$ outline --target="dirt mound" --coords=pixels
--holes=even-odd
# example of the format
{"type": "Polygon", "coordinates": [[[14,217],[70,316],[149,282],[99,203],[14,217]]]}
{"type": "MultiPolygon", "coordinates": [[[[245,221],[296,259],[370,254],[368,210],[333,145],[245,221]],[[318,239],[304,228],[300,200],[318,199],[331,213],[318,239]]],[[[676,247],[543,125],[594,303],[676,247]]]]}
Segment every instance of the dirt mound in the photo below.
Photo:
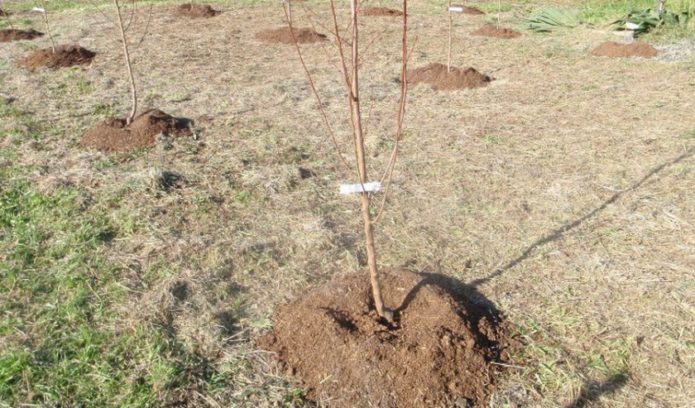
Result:
{"type": "Polygon", "coordinates": [[[408,81],[413,84],[424,83],[430,84],[434,90],[452,90],[483,87],[494,79],[489,76],[485,75],[472,68],[461,69],[455,67],[451,67],[451,71],[448,73],[446,65],[438,63],[434,63],[412,70],[408,70],[408,81]]]}
{"type": "Polygon", "coordinates": [[[598,47],[591,51],[591,54],[595,56],[620,57],[634,57],[653,58],[659,53],[654,47],[647,43],[640,41],[635,41],[631,43],[625,44],[614,42],[605,42],[598,46],[598,47]]]}
{"type": "Polygon", "coordinates": [[[369,7],[360,10],[360,14],[366,16],[402,16],[403,12],[400,10],[392,9],[384,7],[369,7]]]}
{"type": "Polygon", "coordinates": [[[10,29],[4,29],[0,31],[0,42],[8,42],[22,40],[31,40],[44,35],[43,33],[36,31],[32,29],[28,30],[10,29]]]}
{"type": "Polygon", "coordinates": [[[493,37],[497,38],[508,39],[515,38],[521,36],[521,33],[515,31],[507,28],[498,28],[492,25],[484,25],[484,26],[472,32],[472,35],[481,36],[493,37]]]}
{"type": "Polygon", "coordinates": [[[220,14],[221,12],[212,8],[210,5],[190,3],[188,4],[182,4],[175,8],[174,13],[179,16],[183,16],[193,18],[208,18],[216,16],[220,14]]]}
{"type": "Polygon", "coordinates": [[[312,43],[326,41],[327,39],[326,35],[318,33],[312,29],[306,28],[293,28],[292,32],[290,32],[289,27],[284,27],[278,29],[264,30],[255,34],[255,37],[263,42],[272,43],[293,44],[294,42],[292,36],[293,32],[298,43],[312,43]]]}
{"type": "Polygon", "coordinates": [[[162,134],[169,136],[184,136],[191,135],[190,120],[173,117],[156,109],[150,109],[137,116],[133,121],[130,126],[126,126],[126,120],[113,118],[105,121],[88,130],[83,136],[80,142],[81,146],[109,152],[127,152],[138,149],[154,146],[157,135],[162,134]]]}
{"type": "Polygon", "coordinates": [[[44,67],[54,69],[91,63],[96,53],[76,45],[62,45],[57,47],[55,52],[50,48],[40,49],[32,53],[26,57],[17,61],[17,64],[32,71],[39,68],[44,67]]]}
{"type": "Polygon", "coordinates": [[[387,326],[379,322],[371,300],[369,281],[366,273],[338,278],[314,290],[292,303],[278,308],[274,321],[273,330],[258,341],[258,347],[275,352],[283,368],[303,382],[309,397],[317,401],[330,401],[330,407],[383,407],[486,406],[500,367],[490,363],[508,360],[509,348],[516,343],[507,336],[508,329],[501,316],[488,301],[450,278],[440,275],[394,271],[384,273],[382,280],[385,304],[398,307],[395,311],[397,325],[387,326]]]}

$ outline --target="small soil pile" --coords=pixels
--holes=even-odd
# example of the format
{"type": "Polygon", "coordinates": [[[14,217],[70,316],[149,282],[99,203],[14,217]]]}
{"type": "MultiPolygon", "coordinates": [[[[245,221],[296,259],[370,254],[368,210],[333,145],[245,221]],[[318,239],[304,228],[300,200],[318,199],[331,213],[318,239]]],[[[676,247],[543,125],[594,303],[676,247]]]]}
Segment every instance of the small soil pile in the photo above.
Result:
{"type": "Polygon", "coordinates": [[[24,58],[17,61],[17,65],[24,67],[32,71],[39,68],[44,67],[54,69],[91,63],[96,53],[76,45],[62,45],[56,47],[55,54],[51,48],[41,49],[36,51],[24,58]]]}
{"type": "Polygon", "coordinates": [[[31,40],[44,35],[43,33],[36,31],[32,29],[28,30],[10,29],[4,29],[0,31],[0,42],[8,42],[22,40],[31,40]]]}
{"type": "Polygon", "coordinates": [[[382,288],[386,305],[399,306],[395,311],[396,325],[390,326],[378,321],[371,298],[371,290],[367,274],[344,276],[316,289],[290,304],[280,307],[276,313],[272,332],[259,339],[258,346],[276,353],[284,369],[299,378],[307,388],[309,398],[319,401],[330,401],[330,407],[460,407],[486,406],[501,367],[491,362],[508,361],[509,351],[519,343],[508,337],[508,327],[499,313],[480,295],[444,275],[418,274],[405,271],[392,271],[382,274],[382,288]]]}
{"type": "Polygon", "coordinates": [[[591,55],[597,56],[618,57],[635,57],[652,58],[657,56],[658,52],[654,47],[647,43],[640,41],[634,41],[634,42],[626,44],[614,42],[605,42],[598,46],[598,47],[591,51],[591,55]]]}
{"type": "Polygon", "coordinates": [[[515,38],[521,36],[521,33],[515,31],[507,28],[498,27],[491,25],[484,25],[484,26],[472,32],[472,35],[481,36],[493,37],[497,38],[508,39],[515,38]]]}
{"type": "Polygon", "coordinates": [[[174,117],[155,109],[150,109],[136,117],[130,125],[126,127],[126,120],[111,118],[88,130],[83,136],[80,142],[81,146],[108,152],[128,152],[138,149],[154,146],[157,135],[162,134],[169,136],[191,136],[190,124],[189,120],[174,117]]]}
{"type": "Polygon", "coordinates": [[[463,14],[472,15],[484,15],[486,14],[482,11],[474,7],[471,7],[463,5],[453,5],[452,3],[452,7],[462,7],[463,9],[463,14]]]}
{"type": "Polygon", "coordinates": [[[263,42],[272,43],[293,44],[294,42],[292,32],[298,43],[312,43],[326,41],[327,39],[326,35],[318,33],[312,29],[306,28],[293,28],[291,33],[289,27],[285,27],[277,29],[264,30],[255,34],[255,37],[263,42]]]}
{"type": "Polygon", "coordinates": [[[483,74],[472,68],[461,69],[452,66],[450,72],[447,71],[447,66],[439,63],[433,63],[422,67],[408,71],[408,81],[413,84],[422,83],[430,84],[434,90],[451,90],[477,88],[486,86],[494,79],[489,76],[483,74]]]}
{"type": "Polygon", "coordinates": [[[403,12],[400,10],[392,9],[384,7],[369,7],[360,10],[360,14],[366,16],[390,16],[394,17],[403,15],[403,12]]]}
{"type": "Polygon", "coordinates": [[[174,11],[175,15],[182,16],[192,18],[207,18],[214,17],[220,14],[221,12],[212,8],[212,7],[208,5],[200,4],[188,3],[190,4],[183,4],[178,6],[174,11]]]}

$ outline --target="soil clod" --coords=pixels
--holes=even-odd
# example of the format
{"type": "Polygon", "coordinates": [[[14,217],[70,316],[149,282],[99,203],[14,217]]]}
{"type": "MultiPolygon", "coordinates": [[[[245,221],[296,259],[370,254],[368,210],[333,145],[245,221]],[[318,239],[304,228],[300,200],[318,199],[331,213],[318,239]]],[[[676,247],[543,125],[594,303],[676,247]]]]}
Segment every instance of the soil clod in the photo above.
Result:
{"type": "Polygon", "coordinates": [[[501,368],[492,362],[508,361],[509,350],[517,344],[509,335],[509,328],[498,311],[485,299],[474,291],[443,275],[419,274],[406,271],[384,271],[382,278],[385,303],[398,308],[394,311],[397,324],[382,324],[379,320],[371,300],[369,281],[365,275],[350,275],[338,278],[312,291],[294,302],[279,308],[274,319],[273,331],[258,340],[259,347],[275,352],[283,368],[297,376],[308,390],[308,397],[318,401],[331,401],[330,407],[395,407],[456,406],[456,401],[471,401],[470,406],[486,406],[501,368]]]}
{"type": "Polygon", "coordinates": [[[633,41],[635,42],[624,44],[625,43],[609,42],[605,42],[598,46],[598,47],[591,51],[591,55],[598,56],[604,56],[616,58],[634,57],[651,58],[657,56],[658,52],[654,47],[649,44],[642,41],[633,41]]]}
{"type": "Polygon", "coordinates": [[[214,17],[220,14],[221,12],[212,8],[210,5],[202,4],[189,3],[187,4],[183,4],[178,6],[174,11],[176,15],[185,17],[194,18],[209,18],[214,17]]]}
{"type": "Polygon", "coordinates": [[[17,61],[17,64],[31,71],[44,67],[55,69],[91,63],[96,53],[76,45],[62,45],[56,47],[55,52],[51,48],[39,49],[26,57],[17,61]]]}
{"type": "Polygon", "coordinates": [[[403,11],[384,7],[369,7],[360,10],[360,14],[364,16],[390,16],[394,17],[403,15],[403,11]]]}
{"type": "Polygon", "coordinates": [[[486,86],[494,79],[489,76],[481,73],[473,68],[467,68],[463,69],[454,67],[453,66],[449,72],[446,65],[438,63],[434,63],[412,70],[408,71],[408,81],[413,84],[422,83],[430,84],[434,90],[452,90],[477,88],[486,86]]]}
{"type": "Polygon", "coordinates": [[[255,37],[264,42],[271,43],[292,44],[294,43],[293,36],[293,32],[298,43],[313,43],[327,40],[327,36],[323,34],[318,33],[314,30],[309,28],[294,28],[291,32],[288,26],[283,28],[264,30],[256,33],[255,37]]]}
{"type": "Polygon", "coordinates": [[[0,42],[9,42],[21,40],[32,40],[39,37],[43,36],[43,33],[37,31],[32,29],[28,30],[12,29],[4,29],[0,31],[0,42]]]}
{"type": "Polygon", "coordinates": [[[521,33],[515,31],[508,28],[497,28],[496,26],[488,24],[472,32],[472,35],[480,36],[484,36],[497,38],[508,39],[515,38],[521,36],[521,33]]]}
{"type": "Polygon", "coordinates": [[[105,121],[88,130],[83,136],[80,142],[81,146],[108,152],[128,152],[153,146],[158,135],[163,134],[169,136],[190,136],[192,133],[190,129],[191,120],[176,118],[156,109],[150,109],[137,116],[129,126],[126,125],[126,120],[113,118],[105,121]]]}

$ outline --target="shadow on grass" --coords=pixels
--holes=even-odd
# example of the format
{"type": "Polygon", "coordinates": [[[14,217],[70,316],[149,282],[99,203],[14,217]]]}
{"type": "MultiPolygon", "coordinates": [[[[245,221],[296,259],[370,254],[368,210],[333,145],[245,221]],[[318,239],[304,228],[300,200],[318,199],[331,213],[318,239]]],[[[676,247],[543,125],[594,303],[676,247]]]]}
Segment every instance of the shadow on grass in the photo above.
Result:
{"type": "Polygon", "coordinates": [[[592,381],[588,382],[583,385],[579,396],[572,402],[565,408],[583,408],[603,395],[610,395],[624,386],[627,382],[629,378],[628,373],[617,373],[600,383],[592,381]]]}
{"type": "Polygon", "coordinates": [[[524,250],[521,255],[496,270],[486,277],[474,280],[469,285],[476,287],[489,281],[503,274],[508,270],[514,267],[528,258],[537,248],[562,238],[564,235],[600,213],[609,206],[614,203],[625,194],[636,190],[642,186],[645,182],[665,169],[695,155],[695,148],[690,148],[680,155],[651,169],[647,174],[629,187],[615,193],[600,205],[583,216],[552,231],[548,234],[538,239],[524,250]]]}

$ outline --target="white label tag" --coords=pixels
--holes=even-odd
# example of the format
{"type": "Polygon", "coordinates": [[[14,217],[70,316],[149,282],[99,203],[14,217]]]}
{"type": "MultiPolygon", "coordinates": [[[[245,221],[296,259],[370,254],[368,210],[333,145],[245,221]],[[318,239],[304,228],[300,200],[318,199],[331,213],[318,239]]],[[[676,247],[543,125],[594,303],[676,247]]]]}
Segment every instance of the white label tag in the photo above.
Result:
{"type": "Polygon", "coordinates": [[[464,7],[462,6],[452,6],[448,8],[449,13],[450,12],[463,13],[464,11],[464,7]]]}
{"type": "Polygon", "coordinates": [[[37,7],[33,7],[32,10],[33,11],[41,13],[45,13],[45,9],[43,8],[37,7]]]}
{"type": "Polygon", "coordinates": [[[344,184],[340,185],[340,194],[344,195],[360,193],[365,192],[377,192],[381,190],[381,183],[377,181],[374,182],[364,183],[364,185],[360,184],[344,184]],[[364,189],[361,187],[364,186],[364,189]]]}

